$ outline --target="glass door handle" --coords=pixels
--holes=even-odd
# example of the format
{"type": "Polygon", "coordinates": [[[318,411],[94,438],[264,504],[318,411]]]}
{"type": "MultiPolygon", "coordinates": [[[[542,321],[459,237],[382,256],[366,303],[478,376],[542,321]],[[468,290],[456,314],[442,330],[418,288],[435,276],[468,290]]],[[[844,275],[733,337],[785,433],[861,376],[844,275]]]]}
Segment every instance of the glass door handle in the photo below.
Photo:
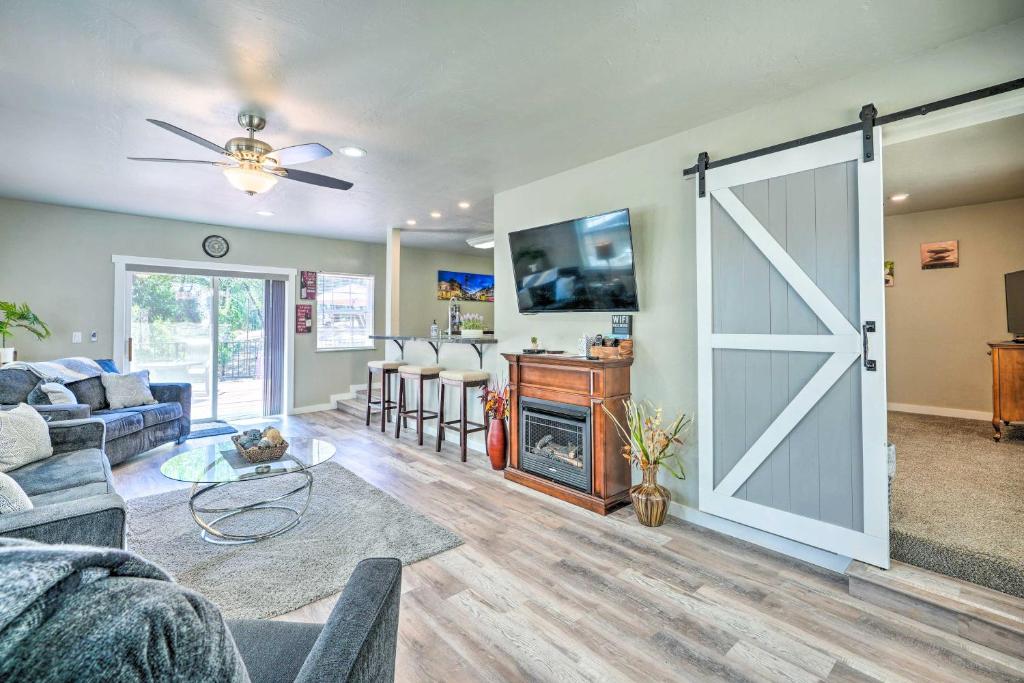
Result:
{"type": "Polygon", "coordinates": [[[129,363],[131,363],[133,354],[133,341],[132,337],[128,337],[127,342],[127,359],[129,363]]]}

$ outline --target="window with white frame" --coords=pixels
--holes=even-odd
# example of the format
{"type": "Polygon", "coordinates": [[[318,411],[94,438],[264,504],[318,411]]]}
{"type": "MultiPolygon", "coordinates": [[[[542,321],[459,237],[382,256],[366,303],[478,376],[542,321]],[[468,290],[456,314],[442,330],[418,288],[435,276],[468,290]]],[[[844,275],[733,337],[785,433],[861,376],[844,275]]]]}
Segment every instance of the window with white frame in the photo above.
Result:
{"type": "Polygon", "coordinates": [[[369,336],[373,334],[373,301],[374,277],[366,275],[319,273],[317,277],[317,314],[316,319],[317,351],[324,351],[371,347],[373,343],[369,336]]]}

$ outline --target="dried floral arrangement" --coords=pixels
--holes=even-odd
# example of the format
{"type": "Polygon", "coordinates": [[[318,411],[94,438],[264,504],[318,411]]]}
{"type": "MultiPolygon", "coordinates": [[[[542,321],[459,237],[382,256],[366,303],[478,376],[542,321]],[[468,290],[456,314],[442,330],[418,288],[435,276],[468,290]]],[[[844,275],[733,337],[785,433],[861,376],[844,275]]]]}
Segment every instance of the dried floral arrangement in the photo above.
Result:
{"type": "Polygon", "coordinates": [[[685,479],[685,469],[677,448],[685,444],[692,421],[691,417],[681,412],[668,425],[664,424],[663,409],[648,402],[636,402],[629,400],[625,402],[626,416],[625,427],[605,405],[604,410],[611,418],[622,436],[627,442],[622,451],[623,456],[643,472],[663,466],[676,478],[685,479]]]}

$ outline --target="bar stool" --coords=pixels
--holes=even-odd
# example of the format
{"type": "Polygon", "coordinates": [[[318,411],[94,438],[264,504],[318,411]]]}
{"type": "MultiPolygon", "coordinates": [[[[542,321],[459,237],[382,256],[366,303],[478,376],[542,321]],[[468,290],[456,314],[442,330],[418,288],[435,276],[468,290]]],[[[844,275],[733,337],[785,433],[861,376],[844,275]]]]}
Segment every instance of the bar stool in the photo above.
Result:
{"type": "Polygon", "coordinates": [[[408,428],[408,418],[412,417],[417,423],[418,444],[422,447],[424,439],[424,421],[438,418],[438,412],[424,410],[424,383],[438,378],[442,368],[438,366],[426,366],[404,365],[398,368],[399,387],[398,392],[398,402],[395,431],[395,439],[399,438],[401,426],[408,428]],[[417,402],[415,408],[406,409],[406,380],[414,380],[418,382],[417,402]]]}
{"type": "Polygon", "coordinates": [[[440,389],[439,420],[435,451],[440,452],[446,426],[458,424],[457,430],[459,434],[461,459],[464,463],[467,458],[467,436],[472,433],[478,432],[486,429],[486,425],[469,421],[467,411],[467,393],[470,388],[485,386],[489,378],[489,374],[483,371],[469,370],[446,370],[439,373],[441,385],[440,389]],[[459,419],[445,420],[445,386],[450,386],[461,390],[461,407],[459,419]]]}
{"type": "Polygon", "coordinates": [[[371,410],[374,405],[380,405],[381,419],[380,430],[384,433],[386,422],[390,421],[391,411],[399,405],[391,399],[391,378],[396,375],[399,367],[406,364],[402,361],[374,360],[367,363],[368,371],[366,417],[366,425],[369,426],[371,410]],[[379,372],[381,377],[380,399],[373,400],[373,390],[374,376],[379,372]]]}

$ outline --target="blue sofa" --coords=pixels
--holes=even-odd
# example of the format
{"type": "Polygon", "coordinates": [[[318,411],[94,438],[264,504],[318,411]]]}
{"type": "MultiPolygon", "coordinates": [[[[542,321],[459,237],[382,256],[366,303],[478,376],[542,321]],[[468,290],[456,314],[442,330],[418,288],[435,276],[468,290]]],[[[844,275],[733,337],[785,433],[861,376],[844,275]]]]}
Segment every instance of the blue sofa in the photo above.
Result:
{"type": "MultiPolygon", "coordinates": [[[[67,384],[78,400],[78,404],[46,405],[33,405],[47,420],[75,420],[93,417],[102,420],[106,427],[105,453],[112,466],[164,443],[183,443],[191,430],[191,384],[152,383],[151,390],[156,404],[113,410],[109,407],[101,379],[95,377],[67,384]]],[[[27,403],[28,395],[40,380],[28,370],[4,368],[0,370],[0,409],[12,407],[20,403],[27,403]]],[[[112,361],[101,360],[100,364],[113,369],[112,361]]]]}
{"type": "Polygon", "coordinates": [[[115,491],[109,463],[103,452],[105,425],[101,419],[92,418],[81,420],[55,421],[48,424],[54,455],[7,472],[28,495],[34,507],[24,511],[0,515],[0,536],[24,538],[48,544],[71,544],[123,548],[125,540],[126,509],[124,499],[115,491]]]}

